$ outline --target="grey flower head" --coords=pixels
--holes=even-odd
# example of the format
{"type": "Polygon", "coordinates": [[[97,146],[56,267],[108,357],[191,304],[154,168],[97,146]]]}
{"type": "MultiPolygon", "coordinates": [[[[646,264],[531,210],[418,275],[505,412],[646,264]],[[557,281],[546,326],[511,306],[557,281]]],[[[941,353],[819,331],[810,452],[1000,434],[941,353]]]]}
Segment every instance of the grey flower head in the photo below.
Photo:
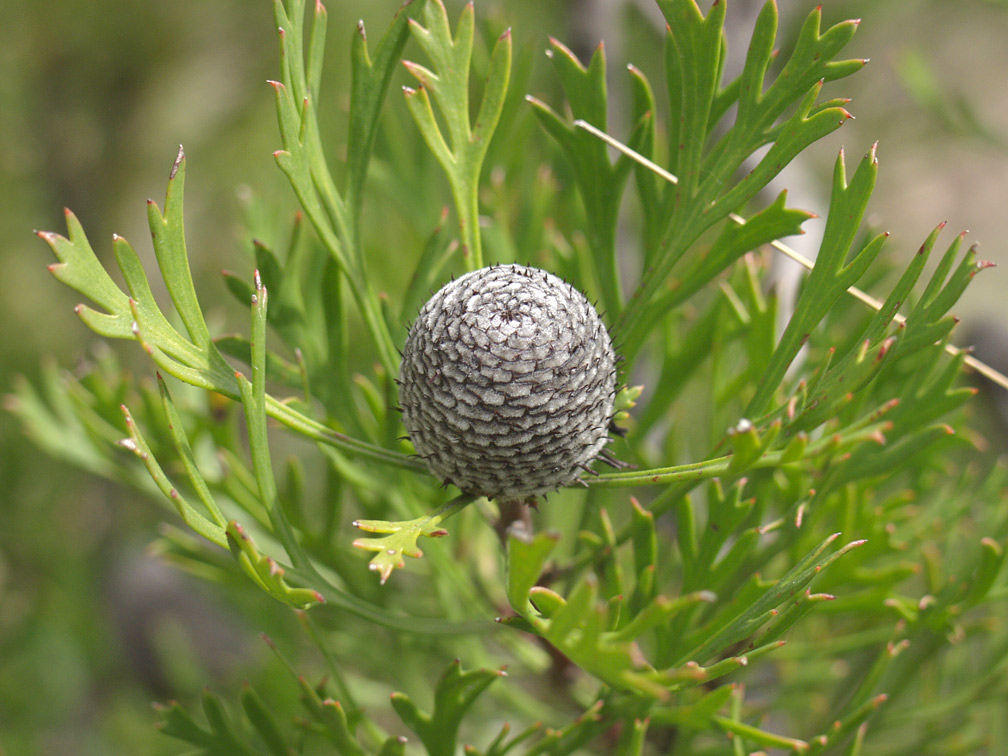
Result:
{"type": "Polygon", "coordinates": [[[613,413],[616,384],[615,357],[609,335],[591,303],[575,288],[544,270],[516,265],[501,265],[470,272],[442,287],[422,308],[407,337],[400,369],[400,398],[405,426],[417,451],[435,475],[468,493],[503,499],[520,499],[545,493],[577,480],[581,471],[604,450],[613,413]]]}

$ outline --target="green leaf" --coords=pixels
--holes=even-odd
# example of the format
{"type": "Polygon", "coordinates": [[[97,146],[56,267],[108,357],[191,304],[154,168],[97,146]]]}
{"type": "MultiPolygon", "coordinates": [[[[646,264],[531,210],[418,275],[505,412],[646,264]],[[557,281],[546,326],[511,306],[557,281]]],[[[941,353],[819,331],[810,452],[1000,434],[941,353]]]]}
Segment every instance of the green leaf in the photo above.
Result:
{"type": "Polygon", "coordinates": [[[723,41],[723,31],[726,3],[715,3],[705,18],[693,0],[658,0],[658,5],[666,19],[677,56],[677,70],[681,88],[674,98],[682,115],[678,142],[669,150],[678,152],[677,171],[683,194],[688,197],[695,196],[700,179],[700,166],[708,132],[710,111],[720,78],[723,41]]]}
{"type": "Polygon", "coordinates": [[[612,721],[600,713],[605,702],[599,699],[575,719],[560,729],[547,729],[542,738],[526,752],[524,756],[539,756],[544,753],[553,756],[568,756],[587,746],[593,740],[611,728],[612,721]]]}
{"type": "MultiPolygon", "coordinates": [[[[605,310],[611,317],[616,317],[622,309],[621,277],[616,255],[616,231],[622,196],[631,166],[629,159],[621,157],[613,164],[609,162],[606,145],[582,129],[576,127],[540,100],[529,96],[528,101],[543,128],[556,140],[572,168],[585,212],[584,218],[594,280],[605,310]]],[[[571,50],[552,37],[548,53],[562,85],[575,121],[583,121],[605,131],[607,119],[606,65],[604,47],[600,44],[595,50],[587,67],[583,66],[571,50]]],[[[642,115],[632,143],[636,146],[648,137],[650,118],[642,115]]]]}
{"type": "Polygon", "coordinates": [[[658,541],[654,515],[641,507],[637,500],[631,497],[631,516],[630,537],[633,547],[634,567],[636,582],[629,604],[631,614],[635,615],[646,604],[655,598],[657,589],[656,572],[658,561],[658,541]]]}
{"type": "Polygon", "coordinates": [[[355,146],[348,150],[348,174],[346,194],[352,217],[359,217],[367,171],[377,134],[380,111],[403,49],[409,38],[409,22],[425,6],[425,0],[409,0],[401,6],[376,47],[373,59],[369,54],[363,21],[358,23],[351,45],[351,99],[348,144],[355,146]]]}
{"type": "Polygon", "coordinates": [[[306,609],[326,601],[319,591],[308,588],[298,588],[290,586],[285,578],[286,570],[271,557],[260,553],[252,539],[241,525],[232,520],[226,528],[227,544],[235,558],[246,573],[261,589],[281,602],[299,609],[306,609]]]}
{"type": "Polygon", "coordinates": [[[250,350],[252,377],[251,383],[240,374],[236,373],[247,428],[249,448],[260,501],[268,513],[273,532],[283,545],[295,567],[304,568],[311,562],[296,539],[280,503],[268,444],[265,385],[266,377],[266,347],[265,342],[268,294],[257,270],[254,276],[254,292],[251,303],[251,323],[250,350]]]}
{"type": "Polygon", "coordinates": [[[228,717],[221,701],[208,691],[204,691],[202,698],[203,709],[208,725],[205,729],[175,701],[167,706],[156,706],[161,717],[161,721],[158,726],[162,733],[185,741],[197,747],[195,753],[201,756],[261,756],[236,729],[228,717]]]}
{"type": "Polygon", "coordinates": [[[796,753],[807,753],[810,744],[802,740],[778,735],[744,723],[720,716],[714,716],[711,721],[724,731],[753,743],[772,748],[782,749],[796,753]]]}
{"type": "Polygon", "coordinates": [[[464,672],[459,661],[455,660],[443,673],[435,688],[433,713],[424,712],[405,694],[393,693],[391,700],[392,706],[403,721],[421,740],[430,756],[454,756],[458,729],[464,716],[479,696],[494,682],[505,675],[505,671],[481,669],[464,672]]]}
{"type": "Polygon", "coordinates": [[[560,537],[558,533],[541,532],[532,537],[524,529],[515,524],[507,531],[507,578],[506,589],[509,602],[514,610],[523,616],[527,613],[529,605],[529,592],[539,579],[547,559],[557,544],[560,537]]]}
{"type": "MultiPolygon", "coordinates": [[[[229,540],[225,537],[225,528],[220,524],[215,524],[194,509],[171,483],[153,454],[127,408],[122,407],[129,438],[120,441],[120,445],[132,452],[143,462],[155,484],[173,505],[187,526],[208,540],[225,548],[229,540]]],[[[214,504],[207,504],[215,519],[219,512],[214,504]]],[[[201,497],[206,493],[205,486],[197,484],[201,497]]],[[[197,480],[202,481],[196,472],[197,480]]]]}
{"type": "Polygon", "coordinates": [[[295,676],[300,692],[300,699],[311,720],[319,725],[318,732],[337,747],[339,753],[348,756],[369,756],[359,743],[346,711],[340,702],[324,696],[324,684],[314,688],[309,682],[284,660],[285,664],[295,676]]]}
{"type": "Polygon", "coordinates": [[[855,238],[875,183],[878,167],[874,146],[862,160],[848,185],[846,178],[843,151],[839,156],[835,166],[831,201],[822,243],[813,269],[796,304],[793,313],[760,383],[743,415],[758,418],[768,410],[775,391],[787,369],[810,334],[837,300],[860,276],[881,250],[887,234],[879,235],[870,241],[846,264],[847,257],[855,238]]]}
{"type": "MultiPolygon", "coordinates": [[[[4,397],[3,408],[18,418],[27,436],[41,450],[55,458],[65,460],[82,469],[105,478],[130,477],[127,471],[119,468],[106,452],[106,445],[123,437],[121,429],[94,415],[88,403],[73,401],[73,378],[59,370],[50,360],[42,364],[40,390],[36,390],[29,381],[15,376],[14,392],[4,397]]],[[[131,482],[141,488],[151,480],[145,473],[141,473],[131,482]]]]}
{"type": "MultiPolygon", "coordinates": [[[[702,628],[703,640],[696,646],[679,656],[679,665],[691,660],[704,661],[719,651],[744,639],[774,616],[774,609],[785,601],[801,592],[814,578],[844,554],[861,545],[864,541],[853,541],[825,558],[819,559],[831,543],[838,537],[838,533],[828,537],[796,564],[755,602],[739,611],[732,610],[733,616],[718,622],[719,630],[709,626],[702,628]]],[[[683,639],[687,644],[694,641],[683,639]]]]}
{"type": "Polygon", "coordinates": [[[786,190],[780,193],[772,204],[742,223],[730,219],[711,248],[695,258],[678,276],[674,290],[660,299],[663,307],[670,308],[676,307],[705,286],[719,274],[728,268],[744,254],[783,237],[805,233],[800,226],[815,215],[806,211],[786,208],[786,190]]]}
{"type": "MultiPolygon", "coordinates": [[[[826,732],[810,741],[812,746],[806,753],[813,754],[820,754],[829,752],[831,748],[844,742],[855,729],[862,728],[864,724],[888,699],[887,695],[881,694],[865,702],[842,718],[834,722],[832,727],[826,732]]],[[[863,730],[860,737],[856,739],[855,743],[863,737],[863,730]]]]}
{"type": "Polygon", "coordinates": [[[294,747],[289,745],[267,704],[262,699],[247,683],[243,688],[241,695],[241,703],[247,718],[266,746],[268,752],[274,756],[291,756],[296,753],[294,747]]]}
{"type": "Polygon", "coordinates": [[[423,536],[437,538],[448,534],[441,523],[471,503],[475,497],[463,494],[449,502],[433,514],[406,521],[355,520],[353,526],[366,532],[388,534],[379,538],[358,538],[352,543],[355,547],[376,552],[369,564],[369,569],[378,573],[382,584],[386,582],[394,570],[405,567],[404,556],[419,558],[424,555],[417,545],[418,539],[423,536]]]}
{"type": "Polygon", "coordinates": [[[486,82],[475,122],[470,124],[469,97],[469,75],[475,24],[473,3],[469,3],[463,9],[453,38],[443,0],[436,0],[425,5],[423,16],[426,27],[412,20],[410,26],[414,38],[432,63],[432,70],[412,61],[403,61],[406,68],[421,83],[417,89],[404,88],[407,106],[425,141],[447,175],[459,219],[463,256],[469,270],[484,267],[479,221],[478,183],[489,144],[501,117],[510,78],[512,47],[510,30],[505,31],[498,39],[491,52],[486,82]],[[435,117],[431,98],[441,114],[447,129],[447,139],[435,117]]]}
{"type": "Polygon", "coordinates": [[[498,734],[485,749],[481,750],[468,745],[464,748],[466,756],[505,756],[517,746],[542,730],[542,722],[537,722],[518,733],[508,741],[507,737],[510,733],[511,727],[506,721],[498,734]]]}
{"type": "MultiPolygon", "coordinates": [[[[850,116],[838,100],[815,105],[823,81],[848,75],[863,66],[864,61],[832,61],[857,28],[856,22],[843,22],[820,34],[820,10],[810,14],[793,52],[780,75],[762,92],[776,29],[776,4],[767,1],[759,18],[742,77],[719,89],[724,56],[723,34],[725,3],[715,3],[705,18],[693,0],[662,0],[659,4],[669,23],[666,47],[666,75],[669,97],[669,165],[679,184],[665,187],[661,195],[661,212],[653,215],[663,222],[659,253],[647,255],[647,268],[614,329],[630,362],[655,324],[669,311],[666,290],[673,269],[707,229],[741,208],[803,148],[842,125],[850,116]],[[739,103],[739,113],[732,127],[715,139],[716,123],[736,99],[739,103]],[[769,144],[770,150],[740,181],[735,178],[744,162],[758,149],[769,144]],[[796,110],[782,121],[788,108],[797,104],[796,110]]],[[[652,182],[639,183],[646,198],[658,195],[652,182]]]]}
{"type": "Polygon", "coordinates": [[[351,161],[348,185],[349,201],[340,194],[332,177],[322,144],[318,122],[318,104],[312,99],[318,88],[317,76],[321,65],[322,43],[327,15],[321,3],[316,4],[306,62],[304,47],[304,24],[303,1],[291,2],[293,11],[289,16],[282,1],[274,0],[274,14],[280,37],[282,81],[270,83],[274,89],[283,149],[273,153],[279,166],[287,176],[302,207],[322,243],[345,277],[384,367],[391,373],[397,366],[395,347],[367,272],[366,260],[359,231],[360,193],[375,138],[375,120],[387,89],[393,62],[401,48],[407,14],[393,22],[391,32],[380,42],[374,63],[368,61],[365,39],[352,45],[353,89],[358,96],[351,101],[358,109],[351,114],[351,136],[363,140],[354,147],[359,151],[351,161]]]}
{"type": "MultiPolygon", "coordinates": [[[[75,217],[67,212],[68,238],[49,232],[40,232],[38,236],[48,243],[61,262],[50,268],[56,277],[100,305],[111,309],[107,314],[82,306],[77,309],[85,323],[103,336],[136,340],[163,371],[189,384],[238,399],[241,391],[234,373],[211,340],[200,346],[182,337],[170,324],[155,302],[135,252],[120,236],[113,244],[121,271],[128,284],[142,298],[138,300],[121,293],[114,295],[108,287],[116,285],[102,267],[75,217]]],[[[265,395],[266,413],[311,440],[341,447],[346,451],[371,457],[408,469],[425,470],[422,460],[411,460],[404,455],[339,433],[272,396],[265,395]]],[[[173,283],[165,282],[184,306],[195,307],[187,264],[175,258],[185,250],[181,221],[176,214],[181,212],[181,188],[180,184],[170,186],[165,216],[151,210],[151,222],[160,238],[162,252],[159,261],[173,277],[173,283]]],[[[190,326],[198,336],[202,331],[194,315],[190,313],[190,326]]],[[[392,374],[396,373],[398,362],[397,358],[390,360],[392,374]]],[[[181,182],[184,176],[176,174],[171,180],[181,182]]]]}
{"type": "Polygon", "coordinates": [[[214,352],[209,331],[204,320],[194,287],[185,246],[183,218],[183,196],[186,161],[181,146],[170,174],[163,214],[152,200],[148,200],[148,218],[156,256],[163,279],[177,311],[185,326],[194,345],[213,358],[214,352]]]}
{"type": "Polygon", "coordinates": [[[212,519],[220,528],[224,528],[227,522],[211,493],[203,477],[198,470],[193,452],[183,428],[181,418],[173,402],[162,377],[157,374],[158,387],[162,402],[162,406],[176,450],[182,461],[188,477],[200,499],[210,514],[212,519]]]}
{"type": "Polygon", "coordinates": [[[67,208],[65,214],[68,232],[68,238],[52,232],[40,231],[36,234],[49,245],[59,262],[47,267],[56,279],[86,296],[107,312],[99,312],[84,305],[78,305],[75,311],[90,328],[100,335],[112,338],[132,338],[132,318],[129,312],[128,299],[108,274],[95,255],[77,217],[67,208]]]}
{"type": "Polygon", "coordinates": [[[408,739],[402,736],[390,737],[383,743],[382,747],[378,753],[378,756],[403,756],[408,739]]]}

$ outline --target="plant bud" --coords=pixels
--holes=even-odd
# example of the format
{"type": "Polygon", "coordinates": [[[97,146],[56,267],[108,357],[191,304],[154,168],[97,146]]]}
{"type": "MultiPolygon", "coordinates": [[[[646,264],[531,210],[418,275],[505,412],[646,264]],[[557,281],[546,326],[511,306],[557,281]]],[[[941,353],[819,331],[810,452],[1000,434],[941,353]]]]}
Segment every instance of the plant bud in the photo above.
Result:
{"type": "Polygon", "coordinates": [[[516,265],[501,265],[470,272],[444,286],[423,306],[407,337],[399,374],[400,400],[405,425],[418,454],[424,459],[433,474],[467,493],[505,500],[530,498],[573,482],[602,451],[607,441],[616,390],[615,356],[609,335],[591,303],[575,288],[544,270],[516,265]]]}

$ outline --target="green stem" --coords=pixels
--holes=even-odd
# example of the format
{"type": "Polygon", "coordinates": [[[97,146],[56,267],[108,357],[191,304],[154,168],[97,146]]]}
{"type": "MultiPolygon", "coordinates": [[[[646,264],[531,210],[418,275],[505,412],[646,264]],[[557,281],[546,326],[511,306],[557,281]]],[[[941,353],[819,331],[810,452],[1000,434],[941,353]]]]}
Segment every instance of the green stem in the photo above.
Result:
{"type": "Polygon", "coordinates": [[[404,469],[420,472],[427,471],[423,461],[340,433],[304,415],[272,396],[266,396],[266,410],[269,415],[289,428],[309,439],[341,449],[356,456],[377,461],[404,469]]]}
{"type": "MultiPolygon", "coordinates": [[[[586,479],[584,483],[591,487],[613,488],[646,485],[659,485],[680,482],[690,482],[714,478],[725,474],[728,470],[731,459],[730,455],[700,462],[668,467],[626,472],[609,473],[586,479]]],[[[776,453],[766,455],[753,465],[756,467],[773,467],[780,455],[776,453]]]]}
{"type": "Polygon", "coordinates": [[[468,271],[483,268],[483,260],[479,222],[478,177],[467,176],[463,177],[456,175],[452,183],[454,198],[459,214],[460,233],[462,238],[463,254],[468,271]]]}

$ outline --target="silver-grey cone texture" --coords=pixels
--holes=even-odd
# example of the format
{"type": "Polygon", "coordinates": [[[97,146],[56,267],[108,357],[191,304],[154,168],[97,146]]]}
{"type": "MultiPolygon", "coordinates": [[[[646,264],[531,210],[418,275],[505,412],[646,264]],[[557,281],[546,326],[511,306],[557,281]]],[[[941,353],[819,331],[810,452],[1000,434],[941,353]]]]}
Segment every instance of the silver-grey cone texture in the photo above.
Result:
{"type": "Polygon", "coordinates": [[[580,471],[600,454],[606,442],[616,391],[615,355],[607,332],[592,304],[572,286],[544,270],[505,264],[470,272],[444,286],[422,307],[405,343],[399,378],[404,423],[415,447],[434,475],[468,493],[504,499],[517,499],[548,492],[577,480],[580,471]]]}

